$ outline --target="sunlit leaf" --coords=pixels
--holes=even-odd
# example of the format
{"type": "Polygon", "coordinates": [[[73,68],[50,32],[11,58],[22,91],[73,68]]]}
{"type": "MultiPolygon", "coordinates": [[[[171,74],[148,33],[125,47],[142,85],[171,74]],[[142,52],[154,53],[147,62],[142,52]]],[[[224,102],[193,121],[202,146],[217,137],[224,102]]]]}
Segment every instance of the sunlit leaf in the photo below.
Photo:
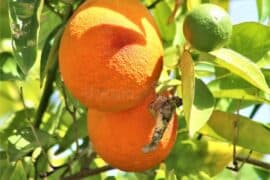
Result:
{"type": "Polygon", "coordinates": [[[70,126],[66,134],[63,138],[63,139],[60,144],[60,150],[59,148],[58,153],[66,149],[67,148],[69,148],[71,144],[78,140],[79,138],[83,138],[83,137],[87,136],[87,132],[86,119],[86,114],[83,116],[70,126]]]}
{"type": "Polygon", "coordinates": [[[239,99],[244,101],[247,100],[259,102],[265,102],[270,103],[270,97],[266,94],[261,91],[242,79],[234,75],[230,74],[228,75],[223,77],[212,81],[208,84],[208,86],[215,97],[220,98],[228,98],[239,99]]]}
{"type": "Polygon", "coordinates": [[[156,7],[153,12],[155,20],[157,24],[161,34],[162,39],[163,39],[166,41],[172,41],[174,38],[176,30],[176,26],[175,22],[170,23],[169,25],[168,20],[168,19],[170,16],[172,12],[172,11],[168,5],[167,2],[163,1],[156,5],[156,7]]]}
{"type": "Polygon", "coordinates": [[[197,130],[198,130],[206,124],[210,117],[214,108],[214,100],[213,96],[207,87],[201,80],[197,79],[196,78],[195,89],[195,94],[194,101],[192,105],[190,117],[189,122],[189,131],[192,136],[197,130]]]}
{"type": "Polygon", "coordinates": [[[37,39],[38,35],[39,27],[40,16],[43,4],[43,0],[31,1],[23,0],[19,1],[13,0],[9,0],[9,4],[10,24],[12,36],[12,42],[14,53],[17,63],[25,75],[33,65],[36,59],[37,51],[37,39]]]}
{"type": "Polygon", "coordinates": [[[192,139],[188,139],[187,134],[179,133],[176,143],[172,151],[169,156],[166,160],[166,165],[169,170],[174,169],[176,176],[180,179],[184,178],[189,179],[194,179],[199,180],[201,179],[206,180],[222,171],[229,163],[232,159],[232,145],[226,143],[215,141],[208,141],[204,138],[199,140],[194,138],[192,139]]]}
{"type": "Polygon", "coordinates": [[[229,7],[229,5],[230,1],[228,0],[210,0],[210,3],[218,4],[217,5],[222,7],[223,8],[228,11],[229,7]]]}
{"type": "Polygon", "coordinates": [[[201,0],[187,0],[186,4],[187,6],[187,8],[189,11],[194,8],[201,4],[201,0]]]}
{"type": "Polygon", "coordinates": [[[56,141],[55,138],[51,135],[50,135],[43,131],[36,129],[33,133],[33,130],[29,127],[24,127],[15,131],[14,135],[10,136],[8,139],[7,151],[10,158],[10,161],[15,161],[22,158],[24,156],[35,149],[36,148],[41,146],[44,148],[46,148],[57,142],[56,141]]]}
{"type": "Polygon", "coordinates": [[[254,22],[245,22],[233,26],[233,31],[231,39],[229,45],[230,48],[238,52],[253,61],[256,62],[264,56],[270,49],[270,30],[269,26],[262,25],[262,24],[254,22]]]}
{"type": "Polygon", "coordinates": [[[3,52],[1,53],[0,54],[0,81],[7,80],[16,80],[21,79],[21,72],[17,67],[17,65],[13,56],[10,52],[3,52]]]}
{"type": "Polygon", "coordinates": [[[173,68],[177,66],[179,59],[179,47],[171,46],[173,47],[166,48],[164,54],[164,65],[169,68],[173,68]]]}
{"type": "Polygon", "coordinates": [[[40,67],[40,73],[41,85],[45,77],[45,74],[48,73],[49,70],[52,69],[56,61],[57,61],[58,45],[54,45],[53,47],[53,43],[58,43],[59,41],[59,39],[63,29],[63,26],[62,25],[56,26],[54,30],[49,34],[44,44],[44,45],[41,56],[40,67]]]}
{"type": "Polygon", "coordinates": [[[190,124],[190,122],[191,110],[194,99],[195,89],[195,79],[194,66],[192,58],[189,52],[188,51],[184,51],[181,58],[180,65],[181,74],[182,88],[182,94],[183,106],[185,118],[188,124],[189,126],[190,124]]]}
{"type": "Polygon", "coordinates": [[[237,137],[236,144],[245,148],[246,148],[263,153],[270,153],[270,128],[263,124],[251,120],[245,117],[224,112],[218,111],[214,111],[210,119],[207,124],[208,125],[208,129],[203,128],[201,131],[205,134],[212,135],[216,136],[217,135],[231,142],[234,136],[234,132],[235,130],[234,126],[234,122],[237,122],[237,137]]]}
{"type": "Polygon", "coordinates": [[[27,115],[32,116],[34,115],[34,110],[32,109],[23,109],[25,110],[18,111],[15,113],[9,118],[1,120],[0,133],[0,142],[1,148],[2,148],[6,147],[8,142],[8,137],[15,133],[16,130],[24,127],[28,125],[27,120],[27,115]]]}
{"type": "Polygon", "coordinates": [[[181,81],[180,81],[176,79],[170,79],[165,81],[159,82],[161,83],[157,86],[156,91],[160,93],[161,92],[165,91],[172,87],[175,87],[181,85],[181,81]]]}
{"type": "Polygon", "coordinates": [[[255,86],[256,87],[266,92],[266,93],[270,93],[270,90],[260,69],[258,66],[247,58],[229,49],[225,49],[224,48],[213,51],[209,53],[213,55],[217,58],[213,60],[221,66],[227,69],[233,73],[239,76],[255,86]]]}
{"type": "Polygon", "coordinates": [[[258,0],[256,1],[257,3],[257,7],[259,20],[262,22],[263,22],[268,19],[269,22],[270,20],[270,1],[268,0],[258,0]]]}

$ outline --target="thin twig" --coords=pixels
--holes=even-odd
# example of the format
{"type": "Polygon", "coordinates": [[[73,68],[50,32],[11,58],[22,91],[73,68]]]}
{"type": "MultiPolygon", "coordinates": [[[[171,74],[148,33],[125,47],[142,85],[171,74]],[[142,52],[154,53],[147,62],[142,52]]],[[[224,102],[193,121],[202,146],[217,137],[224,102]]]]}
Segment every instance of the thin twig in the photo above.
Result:
{"type": "Polygon", "coordinates": [[[251,113],[249,117],[251,119],[254,117],[262,105],[263,104],[256,104],[253,108],[251,113]]]}
{"type": "MultiPolygon", "coordinates": [[[[46,153],[44,148],[43,147],[41,142],[38,137],[37,132],[36,134],[35,127],[32,125],[31,120],[31,119],[28,113],[25,111],[25,114],[28,121],[28,123],[34,136],[36,141],[38,144],[38,146],[40,146],[42,153],[46,159],[50,167],[54,167],[53,166],[49,160],[49,159],[46,153]]],[[[26,106],[24,97],[23,93],[23,89],[24,88],[20,87],[20,97],[25,110],[28,108],[26,107],[28,106],[26,106]]]]}
{"type": "Polygon", "coordinates": [[[35,122],[34,126],[35,128],[39,128],[39,127],[42,122],[42,118],[45,112],[49,102],[50,97],[53,91],[53,83],[55,79],[57,73],[58,67],[58,58],[57,60],[58,54],[58,50],[59,46],[60,38],[63,32],[64,28],[60,28],[56,34],[55,36],[54,43],[50,51],[50,53],[48,58],[48,62],[53,62],[51,67],[48,69],[47,73],[47,77],[45,85],[42,96],[40,102],[39,106],[38,106],[35,118],[35,122]]]}
{"type": "Polygon", "coordinates": [[[179,10],[180,5],[184,4],[183,3],[183,0],[175,0],[175,6],[171,14],[168,19],[168,24],[171,24],[173,21],[176,15],[178,8],[179,10]]]}
{"type": "Polygon", "coordinates": [[[236,156],[236,160],[243,162],[244,162],[260,167],[265,169],[270,170],[270,164],[265,162],[260,161],[255,159],[249,158],[247,159],[246,157],[236,156]]]}
{"type": "Polygon", "coordinates": [[[151,9],[155,8],[155,6],[160,2],[164,0],[157,0],[155,1],[151,4],[148,6],[147,5],[147,9],[151,9]]]}
{"type": "Polygon", "coordinates": [[[81,179],[85,177],[92,176],[106,171],[114,169],[114,168],[108,165],[107,166],[99,167],[101,168],[91,169],[81,169],[81,171],[77,173],[70,176],[64,177],[63,176],[63,180],[72,180],[77,179],[75,180],[81,179]]]}
{"type": "Polygon", "coordinates": [[[75,140],[76,145],[76,149],[74,158],[75,160],[77,156],[79,152],[78,153],[79,148],[78,135],[77,122],[76,124],[77,119],[76,112],[77,114],[77,109],[73,104],[72,108],[70,107],[68,103],[67,98],[66,90],[65,90],[63,82],[61,84],[64,100],[66,110],[69,112],[72,117],[73,122],[75,127],[75,136],[76,142],[75,140]]]}

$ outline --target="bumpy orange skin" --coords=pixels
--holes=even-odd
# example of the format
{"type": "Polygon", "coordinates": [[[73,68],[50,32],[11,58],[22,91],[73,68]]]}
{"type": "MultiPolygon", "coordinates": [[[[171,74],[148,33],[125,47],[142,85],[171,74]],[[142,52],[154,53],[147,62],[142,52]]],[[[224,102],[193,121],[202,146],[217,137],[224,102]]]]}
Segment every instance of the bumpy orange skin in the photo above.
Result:
{"type": "Polygon", "coordinates": [[[163,137],[155,150],[145,154],[142,150],[144,146],[150,143],[156,121],[150,113],[148,109],[149,104],[154,100],[154,92],[141,104],[133,109],[121,112],[114,113],[108,112],[102,112],[90,109],[88,112],[88,133],[94,149],[106,162],[115,167],[125,171],[143,171],[154,167],[167,157],[176,139],[177,121],[175,116],[170,122],[163,137]]]}
{"type": "Polygon", "coordinates": [[[88,0],[74,13],[66,27],[60,43],[59,58],[60,69],[65,84],[72,94],[85,105],[90,108],[94,108],[103,111],[116,111],[125,110],[134,107],[143,101],[154,87],[159,77],[162,67],[163,48],[153,19],[145,7],[137,0],[88,0]]]}

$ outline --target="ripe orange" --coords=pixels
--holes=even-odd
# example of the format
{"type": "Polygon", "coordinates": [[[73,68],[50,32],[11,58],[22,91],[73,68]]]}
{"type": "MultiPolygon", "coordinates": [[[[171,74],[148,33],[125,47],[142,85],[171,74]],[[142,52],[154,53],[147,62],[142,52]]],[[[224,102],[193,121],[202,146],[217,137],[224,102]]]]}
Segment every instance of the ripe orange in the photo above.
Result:
{"type": "Polygon", "coordinates": [[[172,118],[161,140],[155,150],[145,153],[142,150],[144,146],[150,143],[156,121],[148,109],[149,104],[155,99],[155,93],[153,93],[147,97],[143,103],[132,109],[120,112],[102,112],[91,109],[88,110],[88,133],[94,149],[106,162],[115,167],[127,171],[143,171],[154,167],[167,157],[176,139],[177,125],[177,121],[175,117],[172,118]]]}
{"type": "Polygon", "coordinates": [[[159,77],[162,67],[163,48],[153,19],[147,9],[137,0],[89,0],[79,7],[71,18],[66,27],[60,43],[59,57],[60,69],[64,82],[67,87],[75,97],[88,107],[97,109],[101,111],[119,111],[134,107],[143,101],[154,87],[159,77]]]}

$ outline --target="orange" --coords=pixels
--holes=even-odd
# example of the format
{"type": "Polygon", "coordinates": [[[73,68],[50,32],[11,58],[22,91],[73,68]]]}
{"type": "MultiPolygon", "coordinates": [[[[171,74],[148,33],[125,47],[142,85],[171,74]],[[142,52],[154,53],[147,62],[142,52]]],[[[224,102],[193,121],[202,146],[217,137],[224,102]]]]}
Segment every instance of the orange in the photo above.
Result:
{"type": "Polygon", "coordinates": [[[177,125],[177,121],[175,117],[172,118],[161,140],[155,150],[145,153],[143,151],[144,146],[150,143],[153,133],[156,121],[148,109],[149,104],[155,100],[155,93],[153,93],[146,98],[144,102],[133,109],[121,112],[102,112],[91,109],[88,110],[88,133],[94,149],[106,162],[115,167],[125,171],[143,171],[154,167],[166,158],[174,144],[176,139],[177,125]]]}
{"type": "Polygon", "coordinates": [[[60,69],[65,84],[72,94],[85,105],[90,108],[94,108],[103,111],[116,111],[125,110],[134,107],[143,101],[154,87],[159,77],[162,67],[163,49],[156,26],[152,17],[146,8],[137,0],[88,0],[81,6],[76,11],[71,18],[66,27],[60,43],[59,56],[60,69]]]}

